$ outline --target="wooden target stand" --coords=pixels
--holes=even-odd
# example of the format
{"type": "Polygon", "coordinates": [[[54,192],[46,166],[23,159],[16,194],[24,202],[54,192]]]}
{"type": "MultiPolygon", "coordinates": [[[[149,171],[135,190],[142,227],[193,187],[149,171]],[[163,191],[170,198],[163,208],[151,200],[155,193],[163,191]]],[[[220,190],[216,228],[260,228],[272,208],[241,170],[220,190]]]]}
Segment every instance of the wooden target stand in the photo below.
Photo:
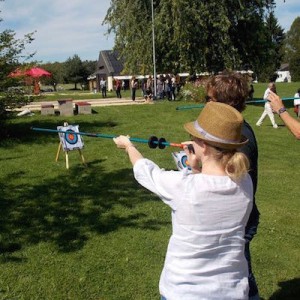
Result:
{"type": "Polygon", "coordinates": [[[64,126],[58,126],[56,130],[63,131],[58,133],[60,140],[58,147],[58,148],[55,161],[57,162],[59,158],[60,152],[63,150],[65,154],[66,168],[67,169],[69,169],[69,151],[78,150],[82,162],[86,167],[86,163],[83,155],[81,150],[83,149],[84,145],[82,138],[80,135],[76,134],[76,132],[79,132],[79,126],[77,125],[69,125],[65,121],[64,126]]]}

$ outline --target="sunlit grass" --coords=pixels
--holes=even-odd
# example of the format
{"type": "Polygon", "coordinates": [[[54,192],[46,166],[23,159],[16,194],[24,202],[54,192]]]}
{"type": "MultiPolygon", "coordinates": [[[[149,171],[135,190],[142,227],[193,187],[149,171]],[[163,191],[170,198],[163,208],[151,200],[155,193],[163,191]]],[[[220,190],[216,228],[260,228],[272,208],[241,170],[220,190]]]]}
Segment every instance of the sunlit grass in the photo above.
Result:
{"type": "MultiPolygon", "coordinates": [[[[170,211],[161,201],[136,183],[126,154],[115,147],[111,139],[84,137],[85,147],[82,152],[89,166],[83,167],[77,150],[69,153],[70,169],[66,170],[64,152],[56,164],[55,159],[59,141],[57,134],[34,132],[29,127],[55,128],[66,120],[69,124],[80,124],[80,131],[114,134],[128,134],[133,137],[148,139],[152,134],[172,142],[180,142],[189,138],[181,125],[198,117],[199,109],[176,111],[176,107],[185,103],[165,101],[150,105],[119,106],[95,108],[96,113],[89,115],[79,115],[68,117],[34,115],[10,120],[7,128],[11,137],[0,145],[0,238],[1,263],[0,284],[0,299],[102,299],[106,300],[125,299],[159,299],[158,283],[171,230],[170,211]]],[[[249,106],[244,114],[256,133],[259,147],[259,184],[256,198],[261,214],[259,230],[252,243],[253,268],[256,275],[261,295],[265,299],[298,299],[300,282],[299,251],[299,165],[298,160],[300,144],[288,131],[276,115],[279,129],[273,129],[268,119],[259,127],[254,126],[264,107],[260,106],[249,106]]],[[[170,153],[179,149],[150,150],[146,144],[136,144],[142,153],[166,169],[176,168],[170,153]]],[[[285,97],[288,92],[282,89],[285,97]]],[[[294,94],[294,87],[289,93],[294,94]]]]}

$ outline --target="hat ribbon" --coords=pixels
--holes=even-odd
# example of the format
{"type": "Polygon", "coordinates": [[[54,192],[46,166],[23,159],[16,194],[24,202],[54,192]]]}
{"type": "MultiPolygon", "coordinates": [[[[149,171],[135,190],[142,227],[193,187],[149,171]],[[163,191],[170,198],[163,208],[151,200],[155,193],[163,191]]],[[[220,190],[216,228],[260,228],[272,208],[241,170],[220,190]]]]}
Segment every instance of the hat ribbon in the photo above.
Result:
{"type": "Polygon", "coordinates": [[[229,144],[237,143],[237,141],[233,140],[229,140],[220,138],[213,135],[209,133],[201,127],[197,121],[195,121],[194,124],[194,126],[197,132],[202,135],[207,139],[211,141],[225,143],[231,143],[229,144]]]}

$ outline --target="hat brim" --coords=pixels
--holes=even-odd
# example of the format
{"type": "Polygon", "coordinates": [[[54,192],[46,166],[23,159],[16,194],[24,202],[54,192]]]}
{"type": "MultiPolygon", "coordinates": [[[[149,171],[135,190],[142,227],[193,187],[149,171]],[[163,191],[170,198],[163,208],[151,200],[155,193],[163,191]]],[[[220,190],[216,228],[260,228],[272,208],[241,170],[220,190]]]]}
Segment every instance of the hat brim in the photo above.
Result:
{"type": "Polygon", "coordinates": [[[241,147],[246,144],[249,140],[246,137],[242,135],[241,137],[241,141],[236,143],[222,143],[224,142],[214,141],[209,139],[204,136],[197,131],[194,126],[194,122],[190,122],[185,124],[184,123],[184,127],[187,132],[193,136],[198,138],[202,140],[215,147],[217,147],[223,149],[237,149],[241,147]]]}

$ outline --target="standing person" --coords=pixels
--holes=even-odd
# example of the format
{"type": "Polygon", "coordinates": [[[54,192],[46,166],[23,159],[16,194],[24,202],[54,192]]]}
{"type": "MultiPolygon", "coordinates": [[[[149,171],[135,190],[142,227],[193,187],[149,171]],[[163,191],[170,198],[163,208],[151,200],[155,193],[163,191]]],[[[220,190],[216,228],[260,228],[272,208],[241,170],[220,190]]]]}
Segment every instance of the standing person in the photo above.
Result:
{"type": "Polygon", "coordinates": [[[102,97],[105,98],[107,97],[106,92],[106,80],[103,78],[101,78],[100,82],[100,86],[102,94],[102,97]]]}
{"type": "Polygon", "coordinates": [[[171,78],[171,100],[174,101],[175,101],[176,95],[176,79],[174,75],[172,75],[171,78]]]}
{"type": "Polygon", "coordinates": [[[249,94],[249,98],[248,98],[250,101],[253,100],[254,91],[254,87],[253,84],[250,84],[249,94]]]}
{"type": "Polygon", "coordinates": [[[168,75],[166,76],[165,85],[165,93],[168,100],[169,101],[173,100],[172,99],[171,94],[171,88],[172,82],[171,84],[171,79],[170,75],[168,75]]]}
{"type": "Polygon", "coordinates": [[[159,99],[163,99],[164,95],[163,96],[164,88],[164,84],[162,75],[161,74],[158,78],[157,83],[157,92],[159,99]]]}
{"type": "Polygon", "coordinates": [[[138,86],[138,82],[137,79],[133,76],[131,80],[131,96],[133,101],[135,101],[136,95],[136,90],[138,86]]]}
{"type": "Polygon", "coordinates": [[[294,98],[299,98],[299,99],[294,99],[294,111],[299,119],[300,115],[300,88],[299,88],[296,93],[295,92],[294,98]]]}
{"type": "Polygon", "coordinates": [[[242,135],[243,116],[235,109],[223,103],[211,102],[205,106],[196,121],[184,124],[185,130],[193,137],[193,141],[185,142],[185,149],[193,174],[181,171],[166,171],[151,161],[144,158],[127,137],[121,136],[113,139],[117,146],[126,150],[133,166],[134,176],[140,184],[161,198],[163,202],[171,208],[172,214],[172,234],[170,238],[163,269],[161,274],[159,286],[162,299],[182,299],[197,300],[201,299],[244,300],[248,299],[248,275],[247,262],[244,255],[245,240],[244,239],[245,227],[252,207],[253,189],[251,178],[247,173],[248,161],[245,155],[236,150],[248,141],[242,135]],[[187,144],[192,144],[195,153],[189,153],[187,144]]]}
{"type": "Polygon", "coordinates": [[[152,101],[153,91],[153,80],[151,75],[150,75],[147,80],[146,83],[146,95],[145,97],[146,101],[150,102],[152,101]]]}
{"type": "MultiPolygon", "coordinates": [[[[254,193],[253,194],[253,206],[246,228],[245,237],[246,241],[245,250],[245,256],[248,262],[249,282],[249,299],[254,300],[259,299],[259,294],[256,282],[252,269],[250,250],[250,243],[257,232],[259,221],[259,216],[260,214],[255,201],[255,194],[257,189],[258,167],[258,148],[255,135],[250,125],[244,120],[242,130],[242,134],[250,141],[238,150],[246,155],[250,163],[249,176],[250,174],[252,180],[254,193]]],[[[237,109],[240,113],[244,111],[249,93],[248,81],[241,75],[237,73],[229,73],[214,76],[209,79],[206,85],[207,100],[225,103],[237,109]]]]}
{"type": "Polygon", "coordinates": [[[278,126],[275,121],[274,115],[270,104],[267,99],[269,92],[272,91],[275,93],[276,93],[276,86],[274,82],[270,82],[268,85],[268,87],[265,92],[263,98],[266,102],[265,103],[264,110],[261,116],[257,122],[256,124],[257,126],[261,126],[262,123],[266,116],[268,115],[273,126],[273,128],[278,128],[278,126]]]}
{"type": "Polygon", "coordinates": [[[280,97],[271,91],[268,96],[268,100],[270,100],[270,103],[272,107],[278,114],[282,120],[291,132],[296,138],[300,140],[300,122],[299,122],[290,115],[286,109],[280,97]]]}
{"type": "Polygon", "coordinates": [[[116,82],[116,92],[117,98],[122,98],[121,93],[121,89],[122,85],[121,80],[117,79],[116,82]]]}

